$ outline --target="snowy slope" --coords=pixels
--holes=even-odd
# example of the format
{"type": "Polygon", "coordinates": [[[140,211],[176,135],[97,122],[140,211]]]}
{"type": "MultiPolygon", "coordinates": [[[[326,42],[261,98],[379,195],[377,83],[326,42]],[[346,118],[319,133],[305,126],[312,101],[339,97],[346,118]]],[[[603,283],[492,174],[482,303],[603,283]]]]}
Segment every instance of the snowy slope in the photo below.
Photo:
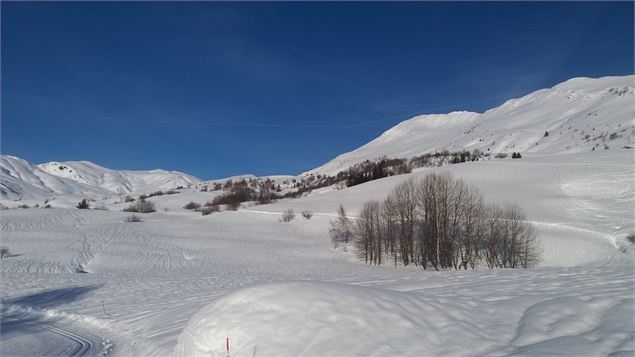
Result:
{"type": "Polygon", "coordinates": [[[85,196],[95,198],[131,193],[135,192],[146,193],[162,190],[168,190],[180,187],[189,187],[201,181],[192,176],[178,172],[161,170],[141,171],[124,170],[120,171],[108,169],[87,161],[71,162],[53,162],[37,165],[33,165],[22,159],[13,156],[3,155],[0,158],[0,188],[1,198],[10,199],[48,198],[55,196],[85,196]]]}
{"type": "Polygon", "coordinates": [[[458,112],[418,116],[400,123],[369,143],[351,152],[345,153],[309,172],[334,174],[366,159],[377,159],[384,156],[407,158],[429,152],[448,150],[453,151],[478,149],[486,153],[513,152],[550,154],[584,152],[595,150],[616,149],[626,146],[635,146],[635,76],[624,77],[574,78],[548,89],[539,90],[521,98],[509,100],[502,105],[484,113],[458,112]]]}
{"type": "Polygon", "coordinates": [[[37,198],[50,197],[55,195],[88,196],[101,196],[113,193],[98,186],[93,186],[66,178],[50,174],[36,166],[31,164],[24,160],[13,156],[3,155],[0,158],[0,198],[7,199],[37,198]]]}

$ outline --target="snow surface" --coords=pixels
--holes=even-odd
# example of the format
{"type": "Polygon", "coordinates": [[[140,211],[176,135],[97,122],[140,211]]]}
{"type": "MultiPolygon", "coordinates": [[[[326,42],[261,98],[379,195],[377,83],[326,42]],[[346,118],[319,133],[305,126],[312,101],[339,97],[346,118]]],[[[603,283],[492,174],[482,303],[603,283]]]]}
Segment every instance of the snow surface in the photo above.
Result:
{"type": "MultiPolygon", "coordinates": [[[[608,150],[524,151],[522,160],[490,160],[417,170],[411,174],[389,177],[341,190],[330,189],[298,199],[282,200],[270,205],[246,205],[237,211],[205,215],[181,208],[190,201],[202,203],[212,200],[219,192],[200,192],[195,185],[176,194],[150,197],[158,212],[140,215],[143,222],[129,223],[118,194],[97,184],[118,181],[90,174],[92,165],[73,165],[77,178],[56,176],[15,157],[2,156],[1,184],[14,191],[0,201],[7,206],[38,202],[54,192],[53,209],[0,209],[1,243],[11,251],[0,263],[2,306],[0,310],[0,355],[110,354],[115,356],[224,355],[225,338],[229,337],[233,356],[408,356],[439,355],[618,356],[635,354],[634,270],[635,248],[625,237],[635,232],[635,158],[632,151],[613,146],[608,150]],[[333,249],[328,238],[329,223],[341,203],[354,217],[364,201],[384,198],[400,181],[446,170],[478,188],[489,201],[520,204],[530,221],[535,224],[545,253],[538,269],[427,272],[415,267],[367,266],[356,259],[351,249],[333,249]],[[299,216],[288,224],[279,221],[282,212],[288,209],[313,211],[310,221],[299,216]],[[94,194],[93,207],[103,206],[104,210],[74,210],[79,194],[94,194]]],[[[622,88],[604,99],[618,119],[599,117],[616,128],[632,127],[632,97],[622,84],[634,78],[576,79],[555,87],[560,92],[575,88],[579,97],[591,96],[600,87],[622,88]]],[[[161,181],[142,180],[139,190],[156,189],[161,181]]],[[[543,91],[533,99],[552,103],[551,90],[543,91]]],[[[527,97],[504,104],[509,107],[526,108],[527,97]]],[[[511,116],[497,131],[513,125],[511,116]]],[[[626,143],[633,137],[629,134],[615,140],[626,143]]],[[[533,130],[539,134],[545,130],[539,125],[533,130]]],[[[562,144],[554,138],[554,150],[562,144]]],[[[445,130],[440,122],[435,130],[445,130]]]]}
{"type": "MultiPolygon", "coordinates": [[[[107,339],[114,342],[113,355],[162,355],[221,350],[228,336],[237,355],[261,356],[376,355],[383,353],[412,356],[435,354],[466,355],[605,355],[634,350],[633,291],[635,284],[633,251],[621,237],[635,230],[633,218],[635,175],[631,151],[612,151],[469,163],[421,170],[408,175],[395,176],[338,191],[206,216],[180,208],[192,199],[202,203],[215,193],[192,192],[149,198],[165,210],[143,216],[140,223],[123,222],[128,214],[120,211],[122,204],[105,203],[109,211],[66,209],[14,209],[2,211],[2,242],[14,255],[1,260],[3,308],[1,326],[13,326],[13,333],[3,333],[1,350],[31,355],[26,339],[32,336],[24,321],[45,324],[81,335],[100,351],[107,339]],[[546,253],[540,268],[527,270],[425,272],[413,267],[365,266],[348,253],[332,249],[326,233],[340,202],[354,215],[364,200],[384,197],[399,181],[446,169],[481,189],[487,198],[499,202],[522,202],[529,219],[536,223],[546,253]],[[297,219],[287,224],[279,222],[280,213],[288,208],[313,210],[312,220],[297,219]],[[351,326],[363,327],[361,334],[345,330],[351,326]],[[301,317],[288,317],[300,311],[301,317]]],[[[56,346],[61,337],[49,333],[46,339],[56,346]]]]}

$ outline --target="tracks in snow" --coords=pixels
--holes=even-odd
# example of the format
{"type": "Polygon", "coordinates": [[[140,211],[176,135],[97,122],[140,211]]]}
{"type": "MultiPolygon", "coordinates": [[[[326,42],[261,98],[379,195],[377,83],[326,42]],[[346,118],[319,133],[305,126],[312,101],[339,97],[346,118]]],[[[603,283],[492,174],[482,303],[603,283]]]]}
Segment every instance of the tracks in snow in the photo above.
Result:
{"type": "Polygon", "coordinates": [[[70,340],[76,344],[76,348],[70,352],[69,356],[83,356],[87,354],[93,347],[93,343],[89,340],[83,337],[66,330],[42,323],[38,323],[37,326],[64,337],[70,340]]]}
{"type": "Polygon", "coordinates": [[[60,327],[57,327],[49,323],[36,321],[29,321],[27,314],[23,313],[21,314],[16,314],[9,318],[4,317],[0,317],[0,322],[16,324],[27,328],[32,327],[41,329],[70,341],[73,344],[71,348],[63,351],[63,356],[83,356],[87,355],[91,352],[98,352],[94,350],[97,345],[98,344],[90,340],[90,337],[80,335],[60,327]]]}

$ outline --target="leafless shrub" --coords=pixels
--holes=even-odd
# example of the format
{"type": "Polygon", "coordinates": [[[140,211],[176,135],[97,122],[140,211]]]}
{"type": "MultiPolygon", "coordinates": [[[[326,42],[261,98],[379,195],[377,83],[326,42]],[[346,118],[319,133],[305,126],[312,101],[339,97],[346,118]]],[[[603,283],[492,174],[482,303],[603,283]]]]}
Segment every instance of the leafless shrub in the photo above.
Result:
{"type": "Polygon", "coordinates": [[[285,212],[284,211],[280,220],[282,222],[283,222],[287,223],[291,221],[295,218],[295,214],[293,210],[291,209],[287,209],[285,212]]]}
{"type": "Polygon", "coordinates": [[[76,207],[76,208],[81,209],[89,209],[90,207],[89,203],[88,203],[87,199],[82,199],[84,200],[80,201],[76,207]]]}
{"type": "Polygon", "coordinates": [[[240,202],[238,201],[231,201],[226,204],[226,210],[233,211],[237,211],[240,206],[240,202]]]}
{"type": "Polygon", "coordinates": [[[138,201],[124,209],[124,211],[129,212],[145,213],[149,213],[156,212],[155,205],[151,201],[147,201],[144,199],[139,199],[138,201]]]}
{"type": "Polygon", "coordinates": [[[0,259],[4,259],[6,257],[10,254],[10,250],[6,247],[0,247],[0,259]]]}
{"type": "Polygon", "coordinates": [[[212,205],[210,206],[206,206],[201,209],[201,213],[203,216],[211,214],[215,212],[219,212],[220,210],[219,206],[217,205],[212,205]]]}
{"type": "Polygon", "coordinates": [[[309,220],[312,218],[313,214],[311,211],[307,210],[303,210],[301,213],[304,219],[309,220]]]}
{"type": "Polygon", "coordinates": [[[198,203],[191,201],[184,206],[182,207],[185,209],[193,210],[197,209],[200,209],[201,205],[198,203]]]}
{"type": "Polygon", "coordinates": [[[142,222],[142,220],[140,216],[134,214],[127,217],[126,218],[126,222],[142,222]]]}

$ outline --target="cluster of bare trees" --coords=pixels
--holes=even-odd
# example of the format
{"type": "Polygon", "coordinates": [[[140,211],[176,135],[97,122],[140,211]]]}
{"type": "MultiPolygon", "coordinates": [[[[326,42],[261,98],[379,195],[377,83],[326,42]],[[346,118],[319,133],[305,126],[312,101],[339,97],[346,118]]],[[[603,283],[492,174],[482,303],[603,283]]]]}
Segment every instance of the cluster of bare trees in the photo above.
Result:
{"type": "Polygon", "coordinates": [[[526,219],[520,208],[516,206],[501,207],[485,203],[482,196],[476,188],[468,186],[463,180],[454,178],[448,173],[431,173],[418,182],[412,179],[399,184],[383,202],[371,201],[364,204],[355,221],[353,231],[353,240],[361,259],[370,264],[380,264],[388,260],[405,265],[413,264],[424,268],[447,269],[473,268],[482,263],[490,268],[526,268],[534,265],[540,260],[541,246],[530,223],[526,219]]]}

